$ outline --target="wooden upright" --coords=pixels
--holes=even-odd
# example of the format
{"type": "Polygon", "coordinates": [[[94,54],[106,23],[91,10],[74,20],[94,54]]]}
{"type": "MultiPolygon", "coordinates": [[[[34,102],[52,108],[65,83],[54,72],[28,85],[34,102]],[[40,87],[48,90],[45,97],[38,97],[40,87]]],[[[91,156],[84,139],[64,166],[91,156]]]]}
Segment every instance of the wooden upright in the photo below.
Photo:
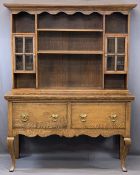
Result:
{"type": "Polygon", "coordinates": [[[87,135],[92,137],[96,137],[100,135],[104,137],[109,137],[115,135],[120,135],[120,157],[122,170],[126,172],[125,161],[128,149],[131,142],[130,133],[131,103],[134,98],[128,90],[128,55],[130,24],[130,10],[136,6],[135,4],[115,5],[53,5],[49,4],[45,5],[40,4],[3,4],[11,10],[11,30],[12,60],[12,66],[13,88],[5,97],[8,101],[8,135],[7,140],[12,162],[12,166],[10,171],[14,171],[15,165],[15,158],[19,156],[19,143],[18,136],[23,135],[30,137],[38,136],[45,137],[55,134],[61,136],[70,137],[82,135],[87,135]]]}

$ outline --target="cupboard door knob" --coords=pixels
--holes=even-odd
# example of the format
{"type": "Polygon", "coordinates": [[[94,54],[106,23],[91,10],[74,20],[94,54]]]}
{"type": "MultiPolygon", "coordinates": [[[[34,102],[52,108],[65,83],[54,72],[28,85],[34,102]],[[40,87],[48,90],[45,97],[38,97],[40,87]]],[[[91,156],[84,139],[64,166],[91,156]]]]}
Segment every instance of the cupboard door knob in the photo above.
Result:
{"type": "Polygon", "coordinates": [[[51,117],[53,122],[56,122],[59,116],[58,114],[52,114],[51,117]]]}
{"type": "Polygon", "coordinates": [[[81,123],[82,122],[86,122],[87,114],[80,114],[81,123]]]}
{"type": "Polygon", "coordinates": [[[23,122],[27,122],[29,118],[29,115],[26,113],[22,113],[20,117],[21,117],[21,121],[23,122]]]}
{"type": "Polygon", "coordinates": [[[115,123],[116,121],[118,116],[114,113],[115,114],[111,114],[111,116],[109,116],[112,122],[115,123]]]}

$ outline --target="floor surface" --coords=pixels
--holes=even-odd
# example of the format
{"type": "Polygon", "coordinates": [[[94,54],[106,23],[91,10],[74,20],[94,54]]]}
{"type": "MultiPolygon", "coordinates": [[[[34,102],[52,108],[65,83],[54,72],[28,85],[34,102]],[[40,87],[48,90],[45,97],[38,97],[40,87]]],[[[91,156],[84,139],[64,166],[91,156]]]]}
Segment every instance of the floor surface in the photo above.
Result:
{"type": "Polygon", "coordinates": [[[78,159],[62,157],[51,157],[51,158],[44,155],[35,155],[23,157],[17,160],[16,163],[16,168],[14,172],[13,173],[8,171],[10,164],[10,156],[8,155],[0,155],[0,175],[10,175],[8,174],[15,175],[28,175],[26,174],[35,175],[140,175],[140,156],[128,156],[127,161],[127,167],[128,171],[127,173],[123,173],[120,168],[120,163],[119,159],[111,157],[105,157],[99,156],[98,158],[94,158],[91,156],[78,159]]]}

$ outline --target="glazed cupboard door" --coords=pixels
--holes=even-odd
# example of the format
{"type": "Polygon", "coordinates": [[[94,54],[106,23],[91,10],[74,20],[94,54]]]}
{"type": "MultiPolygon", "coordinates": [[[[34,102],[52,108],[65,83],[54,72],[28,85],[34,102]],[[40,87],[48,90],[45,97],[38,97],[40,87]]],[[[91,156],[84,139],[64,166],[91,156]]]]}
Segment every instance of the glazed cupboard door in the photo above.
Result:
{"type": "Polygon", "coordinates": [[[32,35],[15,35],[14,38],[14,58],[15,56],[14,63],[14,73],[31,73],[35,72],[35,61],[34,44],[34,36],[32,35]]]}
{"type": "Polygon", "coordinates": [[[116,35],[118,36],[112,35],[106,35],[106,45],[105,62],[105,72],[108,73],[126,73],[127,71],[127,38],[126,36],[116,35]]]}
{"type": "Polygon", "coordinates": [[[128,59],[128,40],[129,32],[130,18],[130,14],[128,13],[124,13],[119,11],[117,12],[113,12],[109,14],[109,13],[105,15],[105,31],[104,44],[105,48],[104,53],[104,89],[123,90],[128,88],[128,82],[127,84],[128,76],[127,74],[128,70],[128,63],[127,65],[128,59]]]}

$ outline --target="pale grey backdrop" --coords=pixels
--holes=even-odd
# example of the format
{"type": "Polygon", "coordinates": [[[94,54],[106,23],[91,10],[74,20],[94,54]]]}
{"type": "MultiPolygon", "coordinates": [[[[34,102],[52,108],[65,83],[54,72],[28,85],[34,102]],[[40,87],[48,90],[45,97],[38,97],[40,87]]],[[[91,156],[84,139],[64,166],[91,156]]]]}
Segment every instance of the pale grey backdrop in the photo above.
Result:
{"type": "MultiPolygon", "coordinates": [[[[81,4],[81,2],[87,4],[88,2],[97,3],[104,3],[108,4],[113,3],[136,3],[139,5],[133,10],[131,18],[131,35],[130,54],[129,69],[130,67],[129,76],[129,88],[136,98],[132,106],[132,131],[131,129],[132,137],[132,145],[130,150],[131,154],[140,154],[140,116],[139,118],[140,112],[140,60],[139,56],[140,52],[140,0],[96,0],[76,0],[72,2],[71,0],[63,0],[59,1],[54,0],[50,1],[52,3],[61,3],[65,2],[70,4],[77,3],[81,4]]],[[[21,138],[21,153],[44,153],[46,152],[53,153],[57,152],[62,153],[69,153],[69,156],[74,154],[77,153],[81,155],[85,153],[85,152],[89,154],[99,151],[107,152],[112,153],[112,152],[116,153],[117,148],[116,143],[118,143],[118,137],[106,139],[100,137],[96,139],[91,139],[90,137],[82,136],[76,138],[70,139],[64,138],[60,138],[57,136],[52,136],[47,138],[41,138],[37,137],[37,139],[32,138],[28,139],[24,137],[21,138]]],[[[0,153],[7,153],[6,139],[7,133],[7,104],[3,97],[5,93],[11,89],[11,75],[10,42],[10,12],[2,4],[6,2],[27,3],[31,2],[38,3],[44,3],[49,1],[43,0],[25,1],[19,0],[21,1],[15,0],[0,0],[0,153]]]]}

